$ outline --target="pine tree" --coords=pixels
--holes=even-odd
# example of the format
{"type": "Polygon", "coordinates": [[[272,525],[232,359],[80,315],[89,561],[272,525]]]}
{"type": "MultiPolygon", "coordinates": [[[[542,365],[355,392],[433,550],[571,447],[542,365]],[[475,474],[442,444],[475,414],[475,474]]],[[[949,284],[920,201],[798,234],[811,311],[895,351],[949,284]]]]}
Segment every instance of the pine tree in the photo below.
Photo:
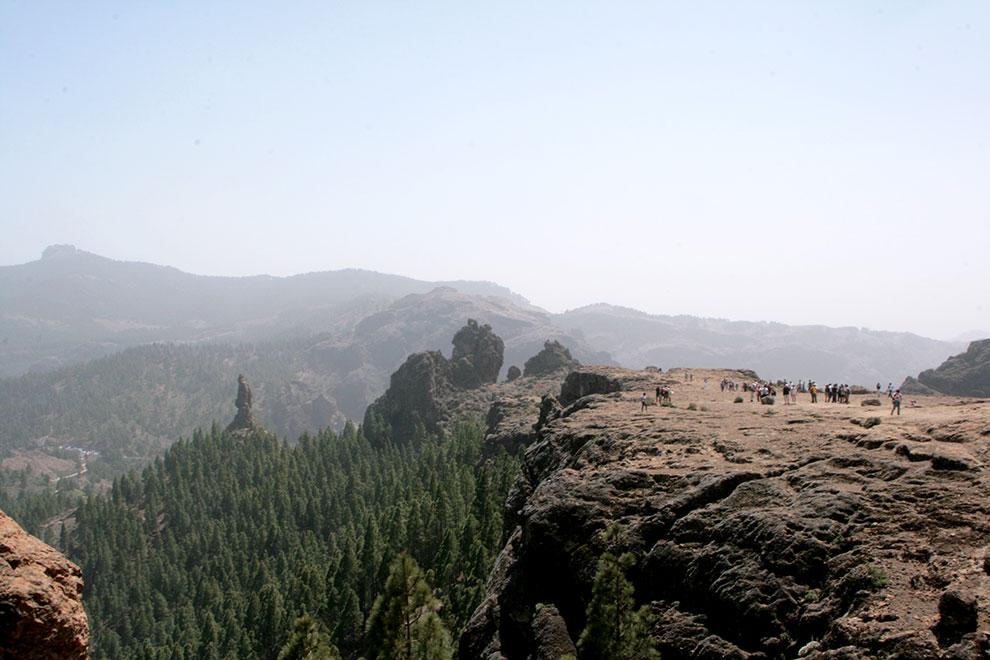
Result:
{"type": "Polygon", "coordinates": [[[307,614],[295,619],[291,635],[279,652],[278,660],[338,660],[340,656],[330,643],[329,638],[320,625],[312,616],[307,614]]]}
{"type": "Polygon", "coordinates": [[[393,562],[383,593],[377,600],[369,616],[367,630],[370,656],[376,660],[450,660],[453,656],[452,644],[449,634],[438,614],[441,604],[433,594],[419,567],[411,556],[402,553],[393,562]]]}
{"type": "MultiPolygon", "coordinates": [[[[600,558],[592,590],[592,597],[587,609],[587,624],[578,641],[578,648],[580,660],[650,660],[660,658],[650,634],[652,619],[647,605],[635,610],[634,588],[624,574],[635,562],[632,553],[624,553],[617,556],[611,552],[604,552],[600,558]]],[[[607,532],[606,541],[614,541],[618,533],[615,527],[607,532]]]]}

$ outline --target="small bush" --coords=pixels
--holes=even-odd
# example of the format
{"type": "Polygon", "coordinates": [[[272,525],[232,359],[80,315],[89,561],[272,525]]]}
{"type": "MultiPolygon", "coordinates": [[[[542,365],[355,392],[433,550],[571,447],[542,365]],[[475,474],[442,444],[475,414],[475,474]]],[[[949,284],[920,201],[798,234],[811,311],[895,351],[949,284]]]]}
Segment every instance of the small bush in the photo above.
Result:
{"type": "Polygon", "coordinates": [[[692,411],[696,411],[698,408],[696,404],[692,402],[688,404],[687,409],[692,411]]]}
{"type": "Polygon", "coordinates": [[[673,408],[674,406],[671,401],[667,400],[662,400],[660,406],[665,407],[673,408]]]}
{"type": "Polygon", "coordinates": [[[808,603],[815,603],[819,601],[821,597],[820,589],[810,589],[803,595],[803,600],[808,603]]]}
{"type": "Polygon", "coordinates": [[[889,583],[889,578],[885,572],[878,566],[869,566],[867,569],[867,574],[871,584],[874,589],[880,589],[887,586],[889,583]]]}
{"type": "Polygon", "coordinates": [[[737,404],[745,402],[742,396],[736,396],[733,402],[737,404]]]}

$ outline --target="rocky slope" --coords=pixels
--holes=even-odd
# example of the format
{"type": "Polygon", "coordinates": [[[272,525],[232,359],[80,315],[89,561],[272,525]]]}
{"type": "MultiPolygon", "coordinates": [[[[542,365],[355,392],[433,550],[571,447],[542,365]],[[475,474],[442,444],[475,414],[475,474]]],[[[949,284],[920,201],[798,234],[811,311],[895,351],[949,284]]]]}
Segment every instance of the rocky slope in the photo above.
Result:
{"type": "Polygon", "coordinates": [[[901,388],[906,394],[928,394],[941,393],[959,396],[990,397],[990,338],[971,342],[967,350],[961,354],[950,357],[936,369],[929,369],[921,372],[917,378],[907,378],[901,388]]]}
{"type": "Polygon", "coordinates": [[[0,511],[0,658],[27,660],[73,660],[86,658],[89,636],[87,618],[82,605],[82,579],[80,569],[52,548],[26,533],[17,523],[0,511]]]}
{"type": "Polygon", "coordinates": [[[505,546],[489,579],[486,597],[460,640],[460,658],[509,658],[552,657],[579,636],[605,528],[616,522],[623,528],[621,546],[638,557],[631,574],[638,602],[649,604],[657,620],[653,633],[665,660],[721,658],[981,658],[990,653],[990,470],[990,402],[930,397],[907,400],[902,416],[889,417],[888,410],[851,404],[811,404],[804,394],[796,405],[763,406],[717,388],[722,377],[740,380],[751,374],[711,370],[663,374],[587,368],[567,398],[583,394],[567,406],[545,396],[540,406],[503,404],[492,409],[490,444],[527,444],[523,468],[506,504],[505,546]],[[673,387],[675,408],[652,406],[641,412],[639,397],[660,385],[673,387]],[[879,425],[863,423],[880,412],[879,425]]]}

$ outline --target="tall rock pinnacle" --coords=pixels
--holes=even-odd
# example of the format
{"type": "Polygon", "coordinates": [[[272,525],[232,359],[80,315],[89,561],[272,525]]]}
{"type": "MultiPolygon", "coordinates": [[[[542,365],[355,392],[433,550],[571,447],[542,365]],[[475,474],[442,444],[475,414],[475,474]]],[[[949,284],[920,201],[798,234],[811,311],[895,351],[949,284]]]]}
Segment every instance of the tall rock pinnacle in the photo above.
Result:
{"type": "Polygon", "coordinates": [[[227,431],[249,430],[257,427],[257,423],[252,414],[252,392],[245,375],[238,375],[238,391],[235,405],[237,409],[237,413],[231,423],[227,426],[227,431]]]}

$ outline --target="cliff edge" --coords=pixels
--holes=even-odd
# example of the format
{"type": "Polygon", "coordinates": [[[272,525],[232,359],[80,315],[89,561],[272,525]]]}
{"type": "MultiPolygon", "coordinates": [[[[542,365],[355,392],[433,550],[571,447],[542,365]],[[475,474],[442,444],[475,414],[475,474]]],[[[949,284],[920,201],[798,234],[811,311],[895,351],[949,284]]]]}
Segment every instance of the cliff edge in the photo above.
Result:
{"type": "Polygon", "coordinates": [[[83,583],[80,569],[57,551],[26,532],[12,519],[0,510],[0,657],[23,660],[73,660],[86,658],[89,639],[88,621],[82,604],[83,583]]]}

